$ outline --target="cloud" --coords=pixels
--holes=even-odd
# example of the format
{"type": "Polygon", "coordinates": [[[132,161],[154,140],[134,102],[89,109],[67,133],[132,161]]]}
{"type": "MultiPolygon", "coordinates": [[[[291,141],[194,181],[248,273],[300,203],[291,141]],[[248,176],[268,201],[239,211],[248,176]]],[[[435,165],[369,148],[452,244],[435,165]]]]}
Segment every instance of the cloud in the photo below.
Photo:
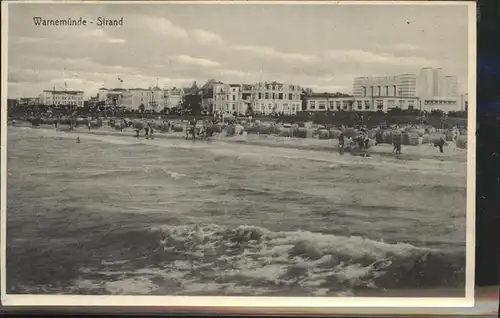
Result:
{"type": "Polygon", "coordinates": [[[10,83],[18,83],[23,82],[22,78],[20,78],[18,74],[8,73],[8,75],[7,82],[10,83]]]}
{"type": "MultiPolygon", "coordinates": [[[[118,76],[123,77],[127,76],[134,77],[138,72],[136,69],[119,65],[105,65],[97,63],[91,57],[75,58],[63,58],[22,55],[15,58],[24,61],[13,66],[9,66],[8,73],[8,84],[23,85],[25,90],[31,92],[30,95],[36,95],[42,90],[54,87],[63,89],[65,81],[69,88],[83,90],[89,95],[106,83],[116,85],[113,81],[117,80],[118,76]],[[39,92],[35,92],[38,88],[39,92]]],[[[23,89],[23,87],[19,87],[17,90],[23,89]]]]}
{"type": "Polygon", "coordinates": [[[199,29],[196,29],[189,32],[189,33],[194,40],[198,43],[206,45],[219,45],[224,43],[224,41],[220,35],[214,33],[199,29]]]}
{"type": "Polygon", "coordinates": [[[224,77],[231,77],[244,78],[250,75],[252,73],[233,69],[220,69],[215,71],[217,73],[224,77]]]}
{"type": "Polygon", "coordinates": [[[390,54],[381,53],[377,53],[361,50],[356,49],[352,50],[331,50],[326,53],[326,56],[329,58],[334,59],[340,62],[348,62],[372,64],[389,65],[430,66],[434,65],[434,61],[419,57],[403,56],[398,56],[390,54]]]}
{"type": "Polygon", "coordinates": [[[37,44],[42,43],[61,44],[65,44],[73,42],[79,42],[90,41],[96,43],[123,44],[127,42],[125,39],[112,37],[105,33],[103,29],[70,29],[60,28],[52,30],[51,34],[43,35],[39,37],[26,37],[22,36],[18,37],[13,37],[13,41],[18,44],[37,44]]]}
{"type": "Polygon", "coordinates": [[[124,39],[118,38],[113,38],[109,36],[101,29],[96,29],[88,32],[85,36],[92,37],[93,40],[95,40],[106,43],[121,44],[128,42],[124,39]]]}
{"type": "Polygon", "coordinates": [[[175,57],[174,56],[174,60],[179,63],[186,65],[196,66],[203,67],[216,67],[222,65],[218,62],[207,59],[201,58],[197,58],[186,55],[179,55],[175,57]]]}
{"type": "Polygon", "coordinates": [[[242,45],[237,45],[232,47],[235,50],[250,53],[256,56],[266,58],[283,60],[287,62],[314,63],[317,59],[315,56],[303,54],[295,53],[287,53],[279,51],[271,47],[262,46],[242,45]]]}
{"type": "Polygon", "coordinates": [[[399,51],[418,51],[423,50],[419,46],[407,43],[399,43],[391,46],[392,49],[399,51]]]}
{"type": "Polygon", "coordinates": [[[39,43],[43,41],[44,40],[40,38],[30,37],[16,37],[18,38],[14,38],[15,43],[22,44],[28,44],[39,43]]]}
{"type": "Polygon", "coordinates": [[[142,17],[142,20],[149,30],[153,32],[162,34],[170,37],[188,42],[193,42],[197,44],[206,45],[219,45],[224,43],[223,39],[220,35],[205,30],[199,29],[195,29],[189,30],[176,25],[169,20],[165,18],[157,17],[142,17]]]}
{"type": "Polygon", "coordinates": [[[183,28],[175,25],[169,20],[165,18],[145,16],[141,18],[142,23],[148,27],[150,31],[159,33],[175,38],[183,40],[189,40],[189,35],[187,31],[183,28]]]}
{"type": "Polygon", "coordinates": [[[107,65],[101,64],[95,61],[91,57],[71,58],[67,57],[65,58],[45,56],[36,56],[23,55],[15,57],[23,61],[23,62],[14,67],[10,67],[8,71],[17,72],[21,69],[35,73],[41,70],[47,71],[48,70],[53,70],[59,72],[62,76],[63,72],[67,75],[72,74],[76,76],[81,72],[95,72],[116,74],[125,73],[136,74],[139,72],[134,68],[125,66],[108,64],[107,65]]]}
{"type": "Polygon", "coordinates": [[[459,75],[459,82],[467,78],[467,39],[460,36],[465,30],[457,21],[466,19],[458,19],[450,13],[448,20],[432,18],[447,15],[450,9],[437,14],[435,7],[420,13],[418,23],[404,24],[404,28],[396,28],[394,22],[386,19],[388,7],[378,11],[372,8],[368,14],[357,6],[301,6],[300,10],[294,6],[263,7],[259,6],[227,6],[221,11],[221,6],[165,5],[98,5],[94,6],[68,5],[50,5],[44,15],[56,18],[69,13],[75,16],[104,16],[108,13],[124,17],[125,25],[115,28],[42,28],[30,27],[33,15],[39,11],[35,4],[9,7],[9,52],[8,56],[9,88],[15,87],[17,92],[31,95],[38,90],[50,88],[52,81],[58,86],[64,78],[90,94],[100,86],[117,87],[117,76],[124,79],[124,87],[155,85],[158,75],[161,85],[188,85],[195,80],[201,83],[211,78],[230,83],[254,83],[260,80],[277,80],[311,87],[319,91],[351,90],[353,76],[379,76],[415,72],[424,66],[440,66],[446,73],[459,75]],[[365,30],[369,19],[374,28],[365,30]],[[438,21],[439,27],[424,21],[438,21]]]}

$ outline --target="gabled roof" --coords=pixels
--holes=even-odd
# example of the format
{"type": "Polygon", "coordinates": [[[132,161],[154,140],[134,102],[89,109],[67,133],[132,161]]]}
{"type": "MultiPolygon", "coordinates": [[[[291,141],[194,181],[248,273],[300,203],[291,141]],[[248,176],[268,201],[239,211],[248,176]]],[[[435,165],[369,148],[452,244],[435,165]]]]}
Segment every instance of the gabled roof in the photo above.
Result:
{"type": "Polygon", "coordinates": [[[223,85],[227,84],[220,81],[218,81],[214,79],[211,79],[207,81],[200,89],[205,89],[212,88],[214,85],[219,84],[225,84],[223,85]]]}

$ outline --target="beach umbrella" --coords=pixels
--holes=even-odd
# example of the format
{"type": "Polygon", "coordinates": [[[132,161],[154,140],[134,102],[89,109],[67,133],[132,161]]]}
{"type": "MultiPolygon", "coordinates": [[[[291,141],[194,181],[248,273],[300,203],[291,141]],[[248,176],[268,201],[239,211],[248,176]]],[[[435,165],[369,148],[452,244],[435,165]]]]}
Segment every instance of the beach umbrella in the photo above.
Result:
{"type": "Polygon", "coordinates": [[[345,137],[354,138],[355,138],[361,134],[360,132],[354,129],[350,128],[346,129],[345,128],[344,135],[345,137]]]}
{"type": "Polygon", "coordinates": [[[467,141],[467,136],[458,136],[456,140],[456,144],[457,148],[462,149],[467,149],[468,139],[467,141]]]}
{"type": "Polygon", "coordinates": [[[330,139],[330,131],[326,129],[320,129],[316,132],[318,133],[318,138],[323,140],[326,139],[330,139]]]}

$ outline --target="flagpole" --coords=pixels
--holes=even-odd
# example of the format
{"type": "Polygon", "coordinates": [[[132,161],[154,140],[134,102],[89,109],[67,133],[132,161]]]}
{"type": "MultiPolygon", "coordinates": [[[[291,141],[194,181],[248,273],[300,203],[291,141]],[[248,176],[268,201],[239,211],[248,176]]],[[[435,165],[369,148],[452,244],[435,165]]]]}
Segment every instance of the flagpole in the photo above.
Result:
{"type": "Polygon", "coordinates": [[[64,88],[66,92],[67,90],[67,85],[65,76],[65,72],[66,68],[64,66],[63,71],[63,72],[62,76],[63,74],[63,78],[64,88]]]}

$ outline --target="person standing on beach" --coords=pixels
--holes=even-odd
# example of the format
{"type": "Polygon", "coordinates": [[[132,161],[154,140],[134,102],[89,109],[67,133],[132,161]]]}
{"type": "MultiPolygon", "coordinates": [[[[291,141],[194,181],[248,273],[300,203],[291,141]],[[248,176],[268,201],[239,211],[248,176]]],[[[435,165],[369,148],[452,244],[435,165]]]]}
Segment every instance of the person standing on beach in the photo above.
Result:
{"type": "Polygon", "coordinates": [[[339,136],[339,149],[340,155],[343,155],[344,153],[344,149],[345,141],[344,134],[342,131],[339,136]]]}
{"type": "Polygon", "coordinates": [[[376,140],[375,144],[378,145],[383,143],[383,136],[381,131],[380,130],[376,132],[376,140]]]}
{"type": "Polygon", "coordinates": [[[360,150],[363,150],[364,148],[364,138],[361,136],[360,135],[357,139],[358,143],[358,146],[360,150]]]}
{"type": "Polygon", "coordinates": [[[438,144],[438,145],[440,153],[444,153],[443,149],[445,142],[444,138],[442,137],[441,136],[438,144]]]}
{"type": "Polygon", "coordinates": [[[88,125],[87,123],[88,127],[89,132],[91,129],[91,122],[92,121],[88,120],[88,125]]]}
{"type": "Polygon", "coordinates": [[[145,130],[145,135],[146,139],[149,139],[149,126],[147,126],[143,129],[145,130]]]}
{"type": "Polygon", "coordinates": [[[193,118],[190,123],[190,127],[193,140],[197,139],[196,138],[196,126],[197,122],[196,118],[193,118]]]}
{"type": "Polygon", "coordinates": [[[395,136],[393,143],[394,145],[393,154],[394,152],[398,155],[401,154],[401,136],[395,136]]]}

